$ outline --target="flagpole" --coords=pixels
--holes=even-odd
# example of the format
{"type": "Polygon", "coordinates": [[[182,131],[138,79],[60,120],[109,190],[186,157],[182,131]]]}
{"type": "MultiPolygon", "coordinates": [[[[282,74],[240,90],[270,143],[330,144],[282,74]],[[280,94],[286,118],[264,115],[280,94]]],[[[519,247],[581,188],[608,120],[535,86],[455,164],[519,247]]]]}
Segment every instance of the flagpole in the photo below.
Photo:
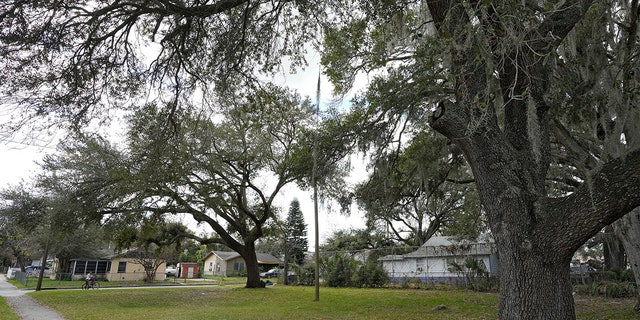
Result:
{"type": "Polygon", "coordinates": [[[314,212],[315,234],[315,297],[314,301],[320,301],[320,295],[319,288],[320,286],[320,275],[319,270],[320,266],[319,245],[319,224],[318,201],[317,174],[317,158],[318,130],[320,98],[320,87],[321,73],[319,68],[317,85],[316,106],[314,139],[313,152],[313,159],[312,180],[313,190],[314,212]]]}

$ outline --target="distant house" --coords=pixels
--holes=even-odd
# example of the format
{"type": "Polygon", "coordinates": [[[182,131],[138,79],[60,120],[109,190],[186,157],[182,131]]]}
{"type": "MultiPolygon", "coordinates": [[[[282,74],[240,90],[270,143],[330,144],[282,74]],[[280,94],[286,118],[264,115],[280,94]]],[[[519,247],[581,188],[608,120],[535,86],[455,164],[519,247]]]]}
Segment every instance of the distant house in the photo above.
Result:
{"type": "MultiPolygon", "coordinates": [[[[66,274],[71,279],[80,279],[84,278],[87,274],[91,272],[101,278],[106,276],[111,268],[111,260],[107,259],[76,258],[69,260],[67,270],[60,270],[63,272],[58,272],[62,276],[66,274]]],[[[55,259],[53,270],[59,270],[59,261],[55,259]]]]}
{"type": "Polygon", "coordinates": [[[157,280],[163,280],[165,276],[166,264],[164,261],[158,261],[149,253],[137,251],[130,251],[109,257],[110,261],[110,271],[105,275],[106,281],[136,281],[145,280],[147,276],[145,269],[142,263],[149,263],[154,266],[157,265],[157,267],[155,275],[157,280]]]}
{"type": "MultiPolygon", "coordinates": [[[[202,272],[207,275],[222,276],[234,276],[246,273],[246,264],[243,258],[236,252],[218,251],[212,251],[203,258],[204,264],[202,272]]],[[[261,270],[265,271],[271,268],[279,266],[282,262],[281,260],[270,254],[261,253],[257,253],[257,260],[261,270]]]]}
{"type": "Polygon", "coordinates": [[[452,268],[454,263],[463,265],[468,256],[483,264],[490,275],[495,276],[498,271],[498,259],[494,243],[486,237],[475,242],[457,241],[453,237],[433,236],[415,251],[404,255],[390,255],[379,258],[388,274],[392,282],[399,282],[407,279],[412,280],[416,279],[426,283],[444,283],[457,282],[465,276],[452,268]]]}

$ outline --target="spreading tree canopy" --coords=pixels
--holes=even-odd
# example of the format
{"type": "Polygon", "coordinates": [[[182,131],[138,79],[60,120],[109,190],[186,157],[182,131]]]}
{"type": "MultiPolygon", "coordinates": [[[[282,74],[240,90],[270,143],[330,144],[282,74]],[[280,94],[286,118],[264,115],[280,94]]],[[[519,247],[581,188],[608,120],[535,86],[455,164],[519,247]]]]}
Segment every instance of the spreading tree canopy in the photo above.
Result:
{"type": "Polygon", "coordinates": [[[374,159],[373,171],[369,179],[356,187],[355,197],[365,213],[368,225],[383,230],[388,230],[392,240],[398,241],[410,246],[420,246],[438,231],[449,231],[471,237],[477,236],[482,231],[482,223],[478,223],[480,212],[471,175],[459,150],[440,135],[432,131],[422,131],[417,133],[410,145],[401,150],[393,150],[374,159]]]}
{"type": "Polygon", "coordinates": [[[131,117],[125,141],[119,146],[94,137],[89,137],[68,143],[62,154],[46,159],[47,170],[60,185],[73,191],[89,212],[96,212],[108,224],[119,226],[120,233],[130,229],[125,226],[137,226],[131,234],[138,236],[146,225],[157,225],[167,217],[187,215],[196,223],[206,225],[214,231],[213,235],[202,236],[188,232],[183,228],[161,228],[168,237],[187,237],[205,244],[220,243],[244,257],[247,269],[247,287],[259,287],[260,283],[255,247],[255,242],[266,234],[266,226],[275,218],[277,211],[274,200],[284,186],[309,177],[308,165],[311,161],[311,145],[308,131],[315,117],[312,105],[295,94],[277,87],[270,88],[239,96],[220,105],[218,113],[210,115],[184,114],[167,117],[168,110],[149,105],[131,117]]]}
{"type": "Polygon", "coordinates": [[[55,125],[81,127],[90,122],[97,123],[110,117],[108,110],[136,108],[137,100],[158,98],[171,103],[164,105],[171,110],[187,108],[194,94],[209,96],[213,92],[233,91],[247,83],[253,83],[259,73],[270,74],[278,70],[285,56],[292,67],[305,65],[306,45],[316,37],[317,21],[326,15],[322,7],[307,1],[192,0],[182,1],[161,0],[157,1],[54,1],[3,1],[0,5],[0,61],[1,102],[4,108],[21,113],[3,123],[5,131],[55,125]]]}

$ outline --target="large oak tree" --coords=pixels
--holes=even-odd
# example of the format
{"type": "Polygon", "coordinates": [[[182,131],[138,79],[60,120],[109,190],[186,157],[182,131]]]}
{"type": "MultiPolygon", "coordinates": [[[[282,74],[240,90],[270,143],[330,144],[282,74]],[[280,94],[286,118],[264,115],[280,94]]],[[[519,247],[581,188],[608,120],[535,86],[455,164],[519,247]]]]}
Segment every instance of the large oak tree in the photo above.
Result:
{"type": "MultiPolygon", "coordinates": [[[[364,98],[370,102],[355,110],[369,122],[373,131],[385,126],[392,132],[399,117],[406,117],[418,122],[428,121],[432,128],[444,135],[462,151],[472,170],[481,202],[496,243],[500,259],[500,319],[575,319],[568,265],[576,249],[603,228],[640,205],[640,151],[638,141],[636,84],[637,70],[637,2],[615,1],[473,1],[435,0],[431,1],[365,1],[354,3],[344,23],[337,23],[327,31],[324,61],[338,90],[349,88],[357,71],[380,70],[364,98]],[[557,189],[550,179],[559,160],[551,147],[564,144],[560,150],[578,157],[580,175],[570,192],[557,189]],[[576,119],[591,129],[585,133],[596,137],[601,134],[603,142],[592,145],[578,143],[585,131],[571,129],[576,119]],[[583,68],[569,66],[584,61],[583,68]]],[[[380,136],[363,131],[363,139],[380,136]]]]}
{"type": "Polygon", "coordinates": [[[308,130],[314,121],[314,110],[309,101],[280,88],[270,87],[226,101],[219,106],[218,113],[202,117],[188,114],[169,116],[154,106],[145,107],[130,118],[126,141],[123,148],[97,139],[84,139],[68,144],[63,153],[48,159],[47,168],[53,179],[70,190],[75,190],[78,199],[87,205],[87,211],[101,215],[106,223],[126,226],[134,223],[144,225],[173,216],[187,215],[194,222],[208,226],[215,232],[210,236],[197,235],[180,228],[164,231],[167,236],[192,238],[203,244],[222,244],[241,255],[246,265],[247,287],[261,287],[255,247],[256,241],[266,235],[268,223],[276,217],[274,201],[284,186],[308,178],[308,163],[312,161],[308,130]]]}

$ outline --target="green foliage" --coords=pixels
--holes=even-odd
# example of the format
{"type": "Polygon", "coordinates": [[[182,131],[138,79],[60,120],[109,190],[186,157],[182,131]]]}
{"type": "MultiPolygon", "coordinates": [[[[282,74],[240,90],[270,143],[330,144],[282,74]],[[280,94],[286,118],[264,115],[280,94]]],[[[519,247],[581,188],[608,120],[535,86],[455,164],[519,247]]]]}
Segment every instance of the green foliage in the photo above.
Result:
{"type": "Polygon", "coordinates": [[[353,279],[353,285],[357,287],[374,288],[382,287],[388,284],[389,279],[387,273],[384,269],[380,263],[370,257],[366,263],[360,265],[353,279]]]}
{"type": "Polygon", "coordinates": [[[323,257],[322,274],[322,278],[326,280],[326,285],[330,287],[349,287],[353,286],[353,277],[357,272],[359,264],[354,258],[344,254],[333,254],[335,255],[323,257]]]}
{"type": "Polygon", "coordinates": [[[486,291],[491,290],[492,284],[486,267],[483,261],[469,256],[465,258],[461,264],[453,260],[450,264],[450,271],[457,273],[465,278],[466,285],[471,289],[475,291],[486,291]]]}
{"type": "Polygon", "coordinates": [[[16,105],[21,114],[9,128],[31,125],[44,125],[35,119],[46,119],[44,126],[55,124],[82,127],[93,121],[100,123],[109,118],[111,109],[129,109],[131,100],[145,100],[150,93],[172,103],[168,108],[170,116],[176,110],[193,108],[193,96],[209,96],[218,92],[238,91],[258,83],[257,74],[270,75],[279,71],[282,60],[287,57],[292,69],[305,65],[306,44],[314,41],[319,25],[317,20],[326,17],[325,7],[308,2],[237,1],[218,5],[197,1],[185,1],[172,4],[171,8],[159,3],[151,3],[141,6],[126,3],[115,5],[99,2],[88,5],[83,1],[73,0],[60,7],[47,2],[0,3],[0,49],[3,58],[0,67],[7,72],[0,76],[2,95],[10,105],[16,105]]]}
{"type": "Polygon", "coordinates": [[[634,274],[633,273],[632,269],[626,268],[628,269],[613,268],[608,271],[603,272],[604,278],[603,280],[619,282],[635,282],[634,274]]]}
{"type": "Polygon", "coordinates": [[[296,280],[298,285],[307,286],[315,286],[315,264],[305,264],[296,268],[296,280]]]}
{"type": "MultiPolygon", "coordinates": [[[[326,252],[360,251],[367,249],[381,249],[390,247],[394,244],[384,237],[383,234],[376,230],[366,229],[359,229],[339,230],[335,232],[327,238],[321,247],[321,251],[326,252]]],[[[379,254],[380,250],[376,250],[374,254],[379,254]]]]}
{"type": "Polygon", "coordinates": [[[468,237],[474,237],[486,229],[483,223],[471,176],[458,149],[451,145],[442,136],[431,131],[424,131],[417,134],[406,148],[389,153],[376,159],[373,173],[366,182],[359,184],[356,188],[356,199],[366,214],[367,223],[389,229],[392,240],[415,246],[421,245],[437,232],[445,230],[445,234],[464,234],[468,237]]]}
{"type": "Polygon", "coordinates": [[[326,280],[326,285],[330,287],[362,287],[375,288],[385,286],[388,282],[388,276],[381,264],[377,262],[375,258],[369,257],[366,263],[361,262],[349,255],[341,253],[337,253],[332,255],[323,257],[322,272],[322,278],[326,280]]]}
{"type": "Polygon", "coordinates": [[[293,262],[294,264],[301,265],[304,263],[306,252],[308,248],[307,230],[307,226],[304,221],[304,217],[300,209],[300,205],[298,200],[294,199],[290,205],[289,211],[285,225],[284,236],[284,245],[287,252],[286,256],[291,260],[287,262],[293,262]]]}
{"type": "Polygon", "coordinates": [[[612,298],[633,297],[637,296],[637,289],[634,283],[626,282],[609,282],[611,283],[606,283],[600,286],[604,286],[605,296],[612,298]]]}
{"type": "MultiPolygon", "coordinates": [[[[249,93],[240,93],[224,100],[215,115],[190,114],[185,112],[171,112],[150,104],[130,117],[126,145],[116,147],[97,139],[85,139],[68,145],[63,154],[50,159],[50,172],[64,173],[54,176],[63,185],[75,184],[76,199],[93,207],[93,212],[106,216],[109,228],[123,245],[154,243],[159,246],[175,244],[182,238],[189,238],[205,244],[219,243],[245,255],[248,250],[254,250],[255,241],[266,234],[264,228],[276,216],[277,210],[273,205],[274,199],[283,186],[311,175],[301,163],[310,149],[305,143],[308,128],[313,122],[313,110],[308,102],[289,90],[266,84],[259,90],[249,93]],[[214,230],[214,234],[195,235],[176,223],[167,223],[168,219],[179,214],[186,214],[198,222],[207,224],[214,230]],[[260,181],[266,176],[273,177],[274,182],[264,186],[260,181]]],[[[255,265],[256,261],[247,261],[248,267],[255,265]]],[[[256,272],[251,279],[259,280],[256,272]]]]}
{"type": "Polygon", "coordinates": [[[59,259],[59,267],[63,269],[67,267],[66,262],[73,257],[93,257],[97,255],[96,250],[103,245],[103,233],[96,222],[86,217],[87,213],[80,210],[69,197],[70,192],[47,183],[45,178],[40,177],[32,186],[22,185],[5,189],[0,192],[1,203],[0,208],[0,248],[3,256],[16,258],[19,266],[24,267],[31,259],[42,258],[37,254],[48,248],[48,255],[59,259]]]}

